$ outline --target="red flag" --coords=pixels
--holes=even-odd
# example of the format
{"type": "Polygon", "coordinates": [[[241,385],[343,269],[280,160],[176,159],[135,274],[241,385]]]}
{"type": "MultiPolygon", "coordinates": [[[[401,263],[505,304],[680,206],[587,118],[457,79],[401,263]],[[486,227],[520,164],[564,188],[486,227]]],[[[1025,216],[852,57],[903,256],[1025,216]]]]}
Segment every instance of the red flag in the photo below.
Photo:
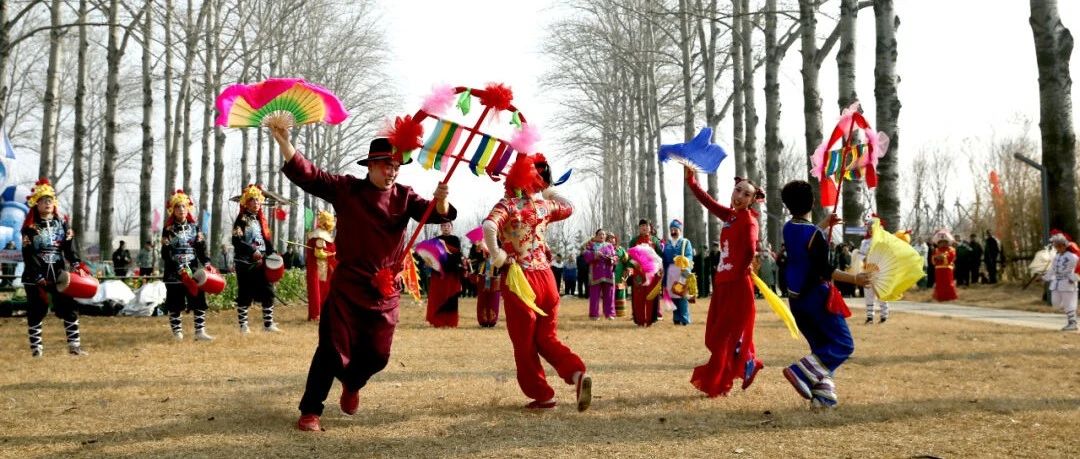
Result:
{"type": "Polygon", "coordinates": [[[878,182],[878,178],[876,173],[876,169],[873,165],[869,164],[865,167],[865,180],[868,188],[872,189],[877,187],[878,182]]]}
{"type": "Polygon", "coordinates": [[[820,182],[820,199],[823,207],[831,207],[837,205],[838,191],[836,186],[832,179],[827,177],[820,182]]]}

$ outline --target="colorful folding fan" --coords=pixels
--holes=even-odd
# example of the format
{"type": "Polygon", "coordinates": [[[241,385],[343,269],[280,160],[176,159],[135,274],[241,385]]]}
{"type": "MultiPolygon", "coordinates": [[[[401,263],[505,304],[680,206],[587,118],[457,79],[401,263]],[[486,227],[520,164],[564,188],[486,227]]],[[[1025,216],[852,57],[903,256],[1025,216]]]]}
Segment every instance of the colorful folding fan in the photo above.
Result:
{"type": "Polygon", "coordinates": [[[918,280],[925,276],[923,269],[924,262],[923,258],[911,245],[885,230],[881,225],[879,219],[875,218],[872,224],[872,235],[871,244],[864,260],[863,272],[872,272],[871,285],[880,300],[885,301],[892,301],[899,300],[908,289],[915,285],[918,280]]]}
{"type": "Polygon", "coordinates": [[[442,272],[444,264],[447,262],[449,255],[446,245],[440,238],[432,238],[416,244],[415,251],[427,265],[437,272],[442,272]]]}
{"type": "Polygon", "coordinates": [[[216,106],[219,114],[216,122],[216,126],[235,127],[255,127],[281,124],[290,127],[319,122],[331,124],[339,124],[347,118],[348,114],[341,101],[328,90],[296,78],[272,78],[263,82],[249,85],[245,84],[235,84],[228,87],[217,97],[216,106]]]}

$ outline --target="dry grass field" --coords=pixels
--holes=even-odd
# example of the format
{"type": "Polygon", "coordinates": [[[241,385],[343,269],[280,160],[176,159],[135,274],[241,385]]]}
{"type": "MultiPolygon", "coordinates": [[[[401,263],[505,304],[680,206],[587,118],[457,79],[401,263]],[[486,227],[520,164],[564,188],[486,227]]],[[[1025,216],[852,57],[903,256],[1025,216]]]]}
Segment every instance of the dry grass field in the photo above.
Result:
{"type": "Polygon", "coordinates": [[[857,310],[852,322],[857,354],[836,374],[841,406],[829,412],[812,411],[780,375],[783,366],[806,353],[805,342],[791,339],[767,307],[759,304],[758,347],[766,365],[754,386],[725,398],[705,399],[688,382],[691,368],[707,359],[703,341],[706,304],[692,305],[694,324],[679,329],[666,322],[648,329],[637,328],[628,320],[590,322],[582,300],[564,302],[560,336],[585,359],[595,380],[592,409],[580,414],[573,408],[573,390],[548,371],[561,405],[550,413],[527,412],[514,378],[510,344],[502,322],[494,330],[476,327],[472,300],[464,300],[461,329],[437,330],[426,327],[421,306],[404,304],[390,365],[362,391],[359,415],[345,418],[336,407],[338,387],[332,391],[320,434],[296,431],[297,405],[315,341],[315,325],[304,322],[302,307],[280,308],[282,334],[239,336],[232,310],[210,315],[210,332],[219,338],[212,343],[172,341],[165,318],[82,318],[84,346],[92,355],[80,358],[66,356],[59,320],[46,319],[46,357],[30,359],[24,318],[0,318],[0,457],[21,457],[640,457],[1078,457],[1080,445],[1080,335],[896,313],[887,325],[863,326],[857,310]]]}

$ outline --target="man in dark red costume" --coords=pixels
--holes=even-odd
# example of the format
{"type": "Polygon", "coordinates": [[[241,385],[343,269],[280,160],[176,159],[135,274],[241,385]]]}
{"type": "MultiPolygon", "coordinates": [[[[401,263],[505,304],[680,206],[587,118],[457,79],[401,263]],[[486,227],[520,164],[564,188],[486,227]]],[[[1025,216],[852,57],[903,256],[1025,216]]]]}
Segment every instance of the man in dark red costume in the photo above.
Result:
{"type": "MultiPolygon", "coordinates": [[[[358,162],[369,168],[369,174],[364,180],[348,175],[334,175],[319,169],[291,146],[287,129],[273,126],[271,131],[284,157],[283,171],[290,180],[306,191],[332,204],[338,219],[338,233],[350,236],[336,239],[338,264],[332,278],[329,296],[324,305],[319,326],[319,343],[314,355],[299,408],[302,414],[298,422],[299,430],[318,431],[324,402],[336,377],[342,382],[341,409],[345,415],[356,414],[359,402],[359,391],[372,375],[382,370],[388,362],[393,335],[399,314],[400,281],[397,277],[403,268],[405,233],[409,219],[420,220],[429,204],[409,187],[395,182],[400,165],[410,162],[383,137],[371,142],[368,156],[358,162]]],[[[448,188],[441,183],[434,193],[435,209],[430,218],[430,224],[454,221],[457,211],[447,202],[448,188]]]]}

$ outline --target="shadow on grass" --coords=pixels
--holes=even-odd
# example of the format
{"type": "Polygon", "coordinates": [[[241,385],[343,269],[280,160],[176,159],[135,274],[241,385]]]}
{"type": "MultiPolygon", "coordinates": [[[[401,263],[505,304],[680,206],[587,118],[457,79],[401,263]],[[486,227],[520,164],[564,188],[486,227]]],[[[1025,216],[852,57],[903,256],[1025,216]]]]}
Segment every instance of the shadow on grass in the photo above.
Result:
{"type": "Polygon", "coordinates": [[[295,431],[296,411],[247,405],[212,408],[154,425],[94,434],[63,434],[38,436],[0,435],[0,444],[13,447],[41,444],[72,445],[62,454],[82,456],[246,456],[345,455],[357,456],[447,453],[447,442],[455,442],[457,454],[507,455],[524,447],[583,447],[614,441],[621,444],[650,443],[671,441],[675,431],[679,441],[703,440],[717,435],[830,428],[971,414],[1007,415],[1028,411],[1080,409],[1079,398],[934,398],[874,404],[848,405],[827,412],[813,411],[801,404],[763,410],[728,409],[723,400],[710,401],[684,394],[645,398],[611,398],[594,405],[594,410],[579,414],[569,406],[561,406],[551,412],[533,413],[515,404],[434,405],[425,409],[403,411],[388,407],[373,411],[363,408],[356,417],[342,418],[332,406],[322,420],[329,433],[308,433],[295,431]],[[246,444],[203,442],[177,450],[173,441],[188,445],[189,437],[229,439],[248,438],[256,434],[260,440],[246,444]],[[409,422],[440,418],[436,426],[409,432],[409,422]],[[632,425],[632,437],[615,437],[608,429],[616,424],[623,433],[632,425]],[[126,446],[139,448],[138,453],[117,452],[126,446]],[[687,404],[703,404],[701,409],[688,409],[687,404]]]}

